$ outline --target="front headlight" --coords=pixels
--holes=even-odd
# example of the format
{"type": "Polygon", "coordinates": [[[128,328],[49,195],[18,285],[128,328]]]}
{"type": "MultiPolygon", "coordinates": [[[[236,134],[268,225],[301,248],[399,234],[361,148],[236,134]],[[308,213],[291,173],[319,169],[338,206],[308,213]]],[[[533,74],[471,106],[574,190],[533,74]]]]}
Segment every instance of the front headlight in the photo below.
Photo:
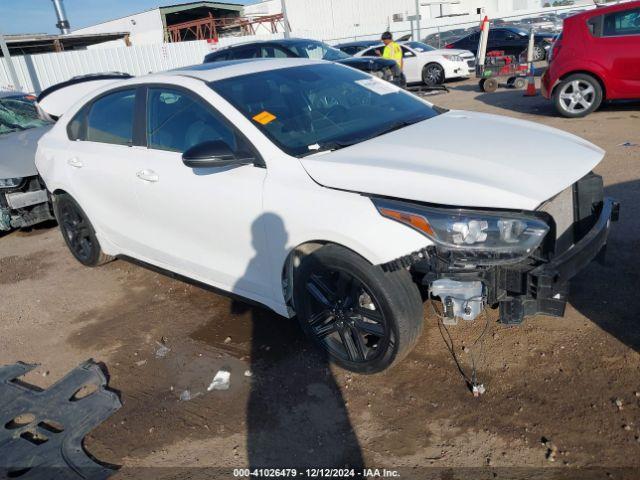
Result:
{"type": "Polygon", "coordinates": [[[22,183],[23,179],[24,178],[18,177],[14,177],[16,178],[3,178],[5,179],[0,178],[0,188],[12,188],[17,187],[22,183]]]}
{"type": "Polygon", "coordinates": [[[374,199],[374,203],[380,214],[411,227],[433,240],[439,248],[452,252],[475,254],[494,254],[501,259],[505,260],[527,256],[539,246],[549,230],[549,226],[538,218],[517,213],[480,211],[457,209],[432,208],[399,201],[374,199]]]}
{"type": "Polygon", "coordinates": [[[444,58],[450,61],[455,62],[461,62],[464,60],[458,55],[443,55],[444,58]]]}

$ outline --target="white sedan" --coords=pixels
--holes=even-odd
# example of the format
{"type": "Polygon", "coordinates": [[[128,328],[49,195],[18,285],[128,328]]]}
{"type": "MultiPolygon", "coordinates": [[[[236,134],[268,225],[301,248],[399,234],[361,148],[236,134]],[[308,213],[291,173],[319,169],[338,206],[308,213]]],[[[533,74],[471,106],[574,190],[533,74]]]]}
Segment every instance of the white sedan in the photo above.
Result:
{"type": "MultiPolygon", "coordinates": [[[[445,49],[437,49],[422,42],[415,41],[399,42],[402,48],[404,65],[403,70],[406,77],[407,83],[423,83],[429,86],[440,85],[446,80],[458,78],[468,78],[475,70],[475,57],[473,53],[467,50],[445,49]]],[[[378,56],[384,47],[380,44],[358,52],[355,56],[365,57],[378,56]]]]}
{"type": "Polygon", "coordinates": [[[302,59],[271,59],[215,63],[108,83],[75,104],[39,142],[36,164],[51,196],[64,240],[77,261],[95,267],[118,256],[131,257],[260,303],[286,317],[296,316],[307,335],[340,366],[360,373],[376,373],[400,361],[418,341],[423,327],[423,300],[430,295],[442,299],[442,316],[450,322],[474,320],[486,306],[500,307],[500,320],[514,325],[533,313],[563,315],[568,280],[598,254],[606,242],[610,219],[616,219],[617,203],[603,196],[602,179],[590,172],[603,158],[603,150],[575,136],[543,126],[499,116],[441,109],[387,82],[339,64],[302,59]],[[518,155],[497,155],[491,140],[499,130],[503,149],[518,155]]]}

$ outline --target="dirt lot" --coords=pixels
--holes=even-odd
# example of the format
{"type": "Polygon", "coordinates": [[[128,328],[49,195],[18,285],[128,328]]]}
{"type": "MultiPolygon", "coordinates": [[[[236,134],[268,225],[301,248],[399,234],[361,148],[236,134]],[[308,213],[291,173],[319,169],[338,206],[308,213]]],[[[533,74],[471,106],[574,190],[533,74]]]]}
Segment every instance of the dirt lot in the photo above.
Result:
{"type": "MultiPolygon", "coordinates": [[[[478,372],[488,391],[479,399],[472,398],[446,347],[434,317],[425,307],[426,332],[415,351],[397,368],[373,377],[356,376],[331,366],[305,342],[294,322],[122,260],[94,269],[83,268],[70,256],[56,227],[52,225],[0,237],[0,365],[20,360],[42,364],[27,380],[46,387],[88,357],[105,363],[111,376],[109,385],[120,392],[124,407],[87,437],[86,448],[100,460],[124,466],[117,478],[231,478],[235,467],[260,466],[284,467],[293,465],[385,467],[399,469],[402,478],[636,478],[632,470],[640,468],[640,207],[640,146],[621,146],[627,140],[640,145],[640,104],[607,107],[583,120],[566,120],[555,116],[550,103],[541,98],[523,98],[520,91],[502,90],[492,94],[480,94],[474,82],[457,82],[450,93],[431,97],[440,106],[476,110],[529,119],[578,134],[606,149],[607,156],[596,172],[604,175],[607,193],[622,201],[622,219],[614,227],[609,246],[607,266],[591,265],[574,283],[566,318],[531,317],[521,328],[507,328],[497,324],[495,311],[490,313],[484,363],[478,372]],[[206,387],[221,366],[231,368],[231,389],[207,393],[206,387]],[[170,351],[161,359],[154,355],[163,336],[170,351]],[[178,400],[189,389],[192,401],[178,400]],[[594,467],[578,473],[576,467],[594,467]]],[[[450,328],[454,348],[466,368],[470,355],[464,351],[485,325],[481,319],[471,325],[450,328]]],[[[496,155],[518,156],[518,151],[501,151],[501,131],[495,131],[496,155]]]]}

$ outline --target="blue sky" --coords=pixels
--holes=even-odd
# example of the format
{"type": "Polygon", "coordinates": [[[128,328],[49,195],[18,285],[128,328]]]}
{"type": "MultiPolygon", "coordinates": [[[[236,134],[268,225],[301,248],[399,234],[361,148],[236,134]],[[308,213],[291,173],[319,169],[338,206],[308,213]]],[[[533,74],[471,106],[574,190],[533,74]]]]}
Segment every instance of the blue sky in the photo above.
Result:
{"type": "MultiPolygon", "coordinates": [[[[0,0],[0,31],[6,34],[31,33],[57,33],[55,12],[51,0],[0,0]]],[[[72,28],[80,28],[107,20],[124,16],[159,6],[183,3],[187,3],[187,0],[64,0],[67,14],[72,28]]],[[[255,3],[255,0],[220,0],[229,3],[255,3]]]]}

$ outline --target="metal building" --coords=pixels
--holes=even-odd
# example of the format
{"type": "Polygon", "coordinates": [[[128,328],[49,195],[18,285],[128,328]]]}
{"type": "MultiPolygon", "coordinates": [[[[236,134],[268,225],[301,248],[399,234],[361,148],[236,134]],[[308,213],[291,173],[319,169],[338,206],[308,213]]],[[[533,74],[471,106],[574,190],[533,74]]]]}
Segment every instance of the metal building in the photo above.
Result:
{"type": "Polygon", "coordinates": [[[242,29],[241,25],[236,25],[241,16],[243,5],[211,1],[198,1],[160,7],[87,27],[74,30],[74,34],[102,33],[113,32],[130,32],[130,41],[132,45],[139,45],[181,41],[198,40],[217,37],[219,28],[234,29],[241,33],[242,29]]]}
{"type": "MultiPolygon", "coordinates": [[[[525,14],[535,10],[541,10],[541,0],[285,0],[291,29],[295,35],[331,40],[350,39],[378,35],[387,29],[400,33],[417,32],[419,26],[421,38],[443,26],[455,26],[466,27],[479,24],[480,16],[486,14],[492,17],[525,14]],[[415,22],[418,12],[420,16],[419,22],[415,22]]],[[[262,15],[272,15],[281,11],[281,0],[264,0],[258,3],[246,6],[244,10],[244,16],[256,18],[262,15]]]]}

